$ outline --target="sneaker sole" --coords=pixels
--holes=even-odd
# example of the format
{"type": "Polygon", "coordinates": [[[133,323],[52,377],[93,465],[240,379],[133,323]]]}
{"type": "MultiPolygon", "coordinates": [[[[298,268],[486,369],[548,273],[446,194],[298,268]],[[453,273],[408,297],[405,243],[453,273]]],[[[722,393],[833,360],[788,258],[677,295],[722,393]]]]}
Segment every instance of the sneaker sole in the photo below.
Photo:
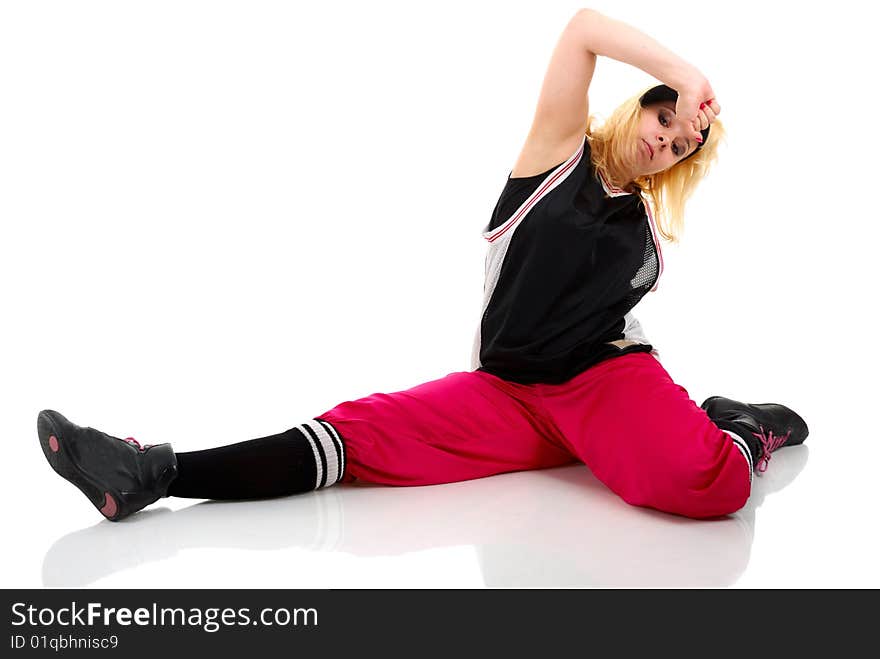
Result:
{"type": "Polygon", "coordinates": [[[111,489],[103,486],[88,475],[76,464],[68,448],[69,442],[58,431],[51,417],[41,412],[38,416],[38,434],[41,447],[48,462],[55,472],[78,488],[104,517],[111,521],[117,521],[119,514],[119,502],[121,498],[118,493],[111,489]]]}

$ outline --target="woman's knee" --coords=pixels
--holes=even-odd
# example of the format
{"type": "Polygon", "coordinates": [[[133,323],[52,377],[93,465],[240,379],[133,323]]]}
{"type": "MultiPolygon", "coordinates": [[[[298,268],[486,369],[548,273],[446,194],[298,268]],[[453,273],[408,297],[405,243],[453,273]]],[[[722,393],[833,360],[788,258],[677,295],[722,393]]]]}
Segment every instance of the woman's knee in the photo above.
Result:
{"type": "Polygon", "coordinates": [[[660,497],[665,503],[669,512],[696,518],[705,518],[723,516],[736,512],[745,505],[750,493],[750,469],[748,461],[726,438],[714,437],[702,443],[694,443],[689,450],[682,450],[667,468],[667,474],[659,486],[660,497]]]}

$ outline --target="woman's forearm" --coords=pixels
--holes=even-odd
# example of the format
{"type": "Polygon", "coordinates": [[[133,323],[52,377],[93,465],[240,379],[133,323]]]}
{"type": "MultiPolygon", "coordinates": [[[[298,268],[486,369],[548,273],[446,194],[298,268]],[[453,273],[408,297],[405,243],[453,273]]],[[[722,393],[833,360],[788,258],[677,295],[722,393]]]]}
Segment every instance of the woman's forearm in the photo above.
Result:
{"type": "Polygon", "coordinates": [[[678,90],[692,83],[696,78],[705,78],[696,68],[646,34],[627,24],[611,18],[591,9],[580,9],[577,14],[587,49],[597,55],[606,57],[635,66],[662,82],[678,90]]]}

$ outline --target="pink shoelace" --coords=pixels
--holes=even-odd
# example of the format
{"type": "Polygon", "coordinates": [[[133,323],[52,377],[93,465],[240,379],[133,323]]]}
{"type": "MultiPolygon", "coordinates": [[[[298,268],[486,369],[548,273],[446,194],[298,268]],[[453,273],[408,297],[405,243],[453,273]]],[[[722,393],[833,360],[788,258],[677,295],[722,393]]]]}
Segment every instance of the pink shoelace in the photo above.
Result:
{"type": "Polygon", "coordinates": [[[772,430],[766,433],[763,427],[759,425],[760,433],[752,433],[755,437],[759,439],[763,448],[763,454],[755,466],[755,470],[762,473],[766,471],[768,465],[771,457],[771,453],[785,444],[791,433],[791,429],[784,435],[778,436],[774,436],[772,430]]]}
{"type": "Polygon", "coordinates": [[[134,437],[129,437],[122,440],[137,447],[141,452],[152,446],[151,444],[147,444],[141,447],[140,443],[134,437]]]}

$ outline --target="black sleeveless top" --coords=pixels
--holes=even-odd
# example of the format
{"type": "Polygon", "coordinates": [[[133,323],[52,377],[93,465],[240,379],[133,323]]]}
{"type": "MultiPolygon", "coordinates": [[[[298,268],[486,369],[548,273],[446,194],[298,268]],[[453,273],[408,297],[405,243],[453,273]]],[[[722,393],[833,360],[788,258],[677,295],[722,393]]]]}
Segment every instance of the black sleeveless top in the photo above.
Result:
{"type": "Polygon", "coordinates": [[[472,368],[523,384],[565,382],[601,360],[635,351],[650,352],[653,347],[639,334],[625,331],[636,320],[628,313],[647,292],[655,289],[662,267],[659,239],[649,207],[640,196],[610,187],[591,164],[589,142],[585,138],[574,154],[559,166],[532,177],[508,179],[482,237],[488,242],[482,315],[472,351],[472,368]],[[636,344],[618,348],[610,342],[624,339],[637,340],[636,344]]]}

